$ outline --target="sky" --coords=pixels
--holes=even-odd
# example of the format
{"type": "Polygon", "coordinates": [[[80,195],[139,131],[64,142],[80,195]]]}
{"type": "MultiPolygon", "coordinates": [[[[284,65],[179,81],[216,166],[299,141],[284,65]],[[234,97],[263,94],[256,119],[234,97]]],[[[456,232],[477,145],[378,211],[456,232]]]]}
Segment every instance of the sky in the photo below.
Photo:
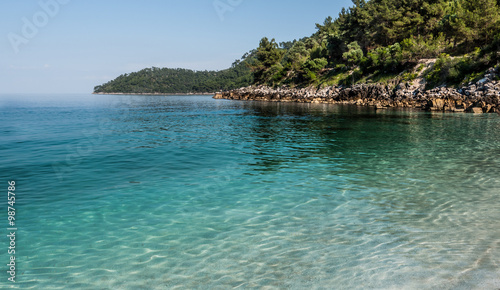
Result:
{"type": "Polygon", "coordinates": [[[0,94],[33,93],[91,93],[94,87],[111,80],[122,74],[136,71],[149,67],[186,68],[196,70],[216,70],[225,69],[247,52],[257,47],[262,37],[275,38],[279,43],[312,35],[316,31],[315,24],[322,23],[328,15],[336,18],[341,9],[352,5],[351,1],[314,0],[310,1],[235,0],[41,0],[0,0],[0,94]]]}

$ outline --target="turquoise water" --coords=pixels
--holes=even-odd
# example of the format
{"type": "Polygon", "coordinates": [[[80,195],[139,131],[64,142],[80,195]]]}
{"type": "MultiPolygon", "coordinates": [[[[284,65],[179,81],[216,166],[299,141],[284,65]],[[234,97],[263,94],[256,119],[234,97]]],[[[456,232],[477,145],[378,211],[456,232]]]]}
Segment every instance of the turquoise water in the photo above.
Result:
{"type": "MultiPolygon", "coordinates": [[[[6,271],[1,275],[0,288],[31,289],[233,289],[261,288],[274,289],[493,289],[500,287],[500,118],[496,115],[448,114],[401,110],[376,111],[365,108],[319,104],[291,104],[214,100],[207,96],[99,96],[85,95],[39,96],[2,96],[0,103],[0,181],[6,193],[8,179],[17,182],[17,283],[8,283],[6,271]]],[[[7,241],[4,234],[0,258],[2,264],[8,264],[7,241]]],[[[7,233],[7,209],[3,201],[4,228],[7,233]]]]}

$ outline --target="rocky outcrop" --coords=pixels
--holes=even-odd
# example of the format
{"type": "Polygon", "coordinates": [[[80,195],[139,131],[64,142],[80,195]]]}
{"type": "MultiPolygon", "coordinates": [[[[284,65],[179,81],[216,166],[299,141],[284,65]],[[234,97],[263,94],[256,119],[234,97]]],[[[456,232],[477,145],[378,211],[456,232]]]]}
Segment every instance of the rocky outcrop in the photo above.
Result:
{"type": "Polygon", "coordinates": [[[372,106],[380,109],[394,107],[418,108],[435,111],[466,112],[479,113],[500,112],[500,81],[497,80],[500,74],[499,69],[491,68],[482,80],[457,89],[455,88],[440,87],[430,90],[425,90],[405,84],[400,84],[394,88],[378,84],[366,84],[349,87],[329,87],[318,89],[312,87],[295,89],[285,87],[273,88],[265,86],[252,86],[215,94],[214,98],[219,99],[244,100],[283,102],[321,103],[330,103],[353,104],[363,106],[372,106]]]}

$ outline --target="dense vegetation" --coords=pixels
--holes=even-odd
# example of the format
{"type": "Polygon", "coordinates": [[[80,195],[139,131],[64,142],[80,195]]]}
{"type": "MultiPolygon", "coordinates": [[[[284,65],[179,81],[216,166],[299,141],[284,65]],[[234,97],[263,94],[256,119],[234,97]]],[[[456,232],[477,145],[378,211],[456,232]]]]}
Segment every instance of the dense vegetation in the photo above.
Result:
{"type": "Polygon", "coordinates": [[[343,9],[335,20],[330,17],[325,20],[323,24],[316,24],[317,30],[312,36],[290,42],[278,43],[273,39],[263,38],[257,49],[252,52],[257,56],[251,64],[256,83],[272,85],[295,85],[349,84],[363,82],[379,82],[389,79],[403,81],[412,81],[423,67],[417,66],[420,59],[438,58],[436,65],[424,73],[429,85],[450,84],[458,84],[480,76],[483,71],[489,67],[496,65],[499,59],[500,37],[500,17],[499,0],[454,0],[450,1],[438,0],[427,1],[421,0],[353,0],[354,7],[343,9]]]}
{"type": "Polygon", "coordinates": [[[253,82],[253,76],[245,61],[236,61],[231,68],[220,71],[195,71],[186,69],[154,68],[147,68],[137,72],[122,75],[115,79],[109,82],[94,88],[94,93],[161,93],[165,94],[174,93],[208,93],[219,91],[228,90],[240,87],[247,86],[253,82]]]}
{"type": "Polygon", "coordinates": [[[95,92],[163,93],[214,92],[255,84],[298,86],[348,85],[360,83],[413,81],[417,76],[424,76],[429,87],[443,84],[456,85],[479,78],[489,67],[497,65],[500,58],[500,0],[361,0],[353,0],[353,6],[340,12],[337,18],[328,17],[323,24],[316,24],[317,31],[309,37],[278,44],[274,39],[263,38],[257,48],[251,51],[229,69],[217,72],[209,71],[197,72],[181,69],[147,69],[127,75],[123,75],[112,81],[95,88],[95,92]],[[425,70],[423,65],[418,63],[423,59],[437,59],[434,66],[425,70]]]}

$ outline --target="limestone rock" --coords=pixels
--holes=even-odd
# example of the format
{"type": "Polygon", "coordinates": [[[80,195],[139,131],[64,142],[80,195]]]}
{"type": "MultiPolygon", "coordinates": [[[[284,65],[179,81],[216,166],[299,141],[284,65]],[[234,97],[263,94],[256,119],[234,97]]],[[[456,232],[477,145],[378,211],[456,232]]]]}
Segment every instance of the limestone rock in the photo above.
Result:
{"type": "Polygon", "coordinates": [[[475,114],[481,114],[483,113],[483,109],[479,107],[473,107],[471,112],[475,114]]]}

